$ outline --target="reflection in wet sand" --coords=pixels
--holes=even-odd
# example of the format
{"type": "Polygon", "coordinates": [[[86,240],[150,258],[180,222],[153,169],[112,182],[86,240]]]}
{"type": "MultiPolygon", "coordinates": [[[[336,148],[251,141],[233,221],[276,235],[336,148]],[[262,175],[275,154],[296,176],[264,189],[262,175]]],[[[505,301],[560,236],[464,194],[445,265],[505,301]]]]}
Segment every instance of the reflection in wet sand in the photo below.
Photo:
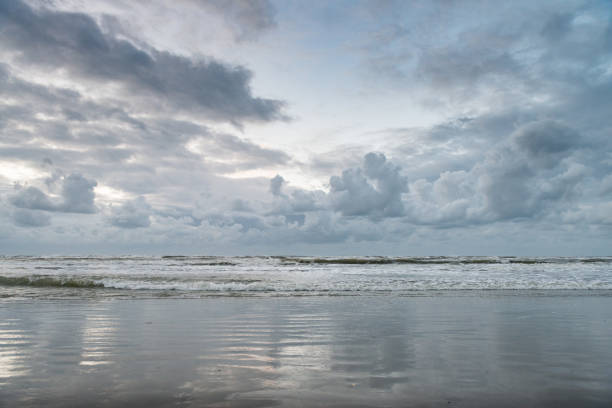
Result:
{"type": "Polygon", "coordinates": [[[97,315],[88,315],[85,319],[84,326],[82,330],[82,343],[81,360],[79,365],[84,366],[95,366],[115,363],[110,357],[114,348],[113,336],[116,329],[113,316],[97,315]]]}
{"type": "Polygon", "coordinates": [[[32,342],[21,325],[19,319],[12,319],[8,318],[0,323],[0,386],[3,386],[11,378],[23,376],[28,374],[29,369],[24,360],[24,354],[23,349],[32,342]]]}
{"type": "Polygon", "coordinates": [[[531,297],[526,295],[507,297],[458,297],[404,298],[400,297],[219,299],[43,302],[7,302],[0,309],[0,401],[8,407],[76,407],[299,406],[455,406],[609,406],[612,399],[609,339],[611,335],[612,297],[531,297]]]}

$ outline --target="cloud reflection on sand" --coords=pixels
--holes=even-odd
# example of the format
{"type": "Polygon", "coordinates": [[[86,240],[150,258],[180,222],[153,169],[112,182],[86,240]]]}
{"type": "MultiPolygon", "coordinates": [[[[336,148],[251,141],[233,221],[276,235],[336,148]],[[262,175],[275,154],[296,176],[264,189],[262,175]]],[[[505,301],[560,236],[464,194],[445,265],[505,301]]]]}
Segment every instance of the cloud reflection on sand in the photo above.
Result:
{"type": "Polygon", "coordinates": [[[612,356],[608,343],[612,330],[605,322],[611,318],[610,296],[550,297],[524,295],[511,296],[467,297],[258,298],[156,299],[53,302],[8,302],[0,310],[0,318],[13,316],[13,323],[0,326],[0,338],[5,341],[0,360],[3,385],[0,389],[0,399],[12,406],[36,407],[89,406],[143,406],[151,407],[182,406],[359,406],[445,404],[460,401],[468,405],[489,404],[562,406],[564,397],[581,406],[598,406],[612,401],[608,385],[612,378],[607,362],[612,356]]]}
{"type": "Polygon", "coordinates": [[[25,330],[20,324],[19,319],[6,319],[0,323],[0,385],[5,385],[13,377],[20,377],[28,374],[29,370],[24,357],[22,349],[29,344],[31,341],[25,330]]]}
{"type": "Polygon", "coordinates": [[[116,330],[116,325],[113,316],[101,315],[87,315],[82,332],[82,343],[81,360],[79,365],[84,366],[92,366],[108,364],[113,364],[112,356],[112,352],[114,348],[114,334],[116,330]]]}

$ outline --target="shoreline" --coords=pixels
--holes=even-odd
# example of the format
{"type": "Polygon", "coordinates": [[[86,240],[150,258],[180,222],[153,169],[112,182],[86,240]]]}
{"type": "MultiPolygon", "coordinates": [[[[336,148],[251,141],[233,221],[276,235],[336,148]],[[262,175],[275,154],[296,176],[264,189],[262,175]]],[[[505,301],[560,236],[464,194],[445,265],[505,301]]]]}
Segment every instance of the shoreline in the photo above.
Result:
{"type": "Polygon", "coordinates": [[[612,297],[612,289],[455,289],[390,291],[338,292],[317,292],[311,291],[279,292],[220,292],[157,290],[129,290],[110,288],[60,288],[17,286],[0,287],[0,305],[4,302],[30,302],[37,301],[68,302],[114,300],[187,300],[222,299],[226,298],[237,299],[244,299],[325,298],[421,298],[449,297],[466,298],[472,297],[487,298],[520,297],[562,298],[567,297],[612,297]]]}

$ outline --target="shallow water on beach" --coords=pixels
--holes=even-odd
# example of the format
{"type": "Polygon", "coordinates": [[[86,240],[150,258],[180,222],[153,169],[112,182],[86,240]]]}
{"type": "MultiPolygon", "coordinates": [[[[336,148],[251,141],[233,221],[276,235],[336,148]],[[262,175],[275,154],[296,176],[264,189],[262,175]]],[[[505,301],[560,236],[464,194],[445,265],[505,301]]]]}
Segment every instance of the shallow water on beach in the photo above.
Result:
{"type": "Polygon", "coordinates": [[[612,404],[612,298],[605,296],[455,296],[432,297],[371,296],[365,297],[315,297],[100,300],[17,300],[0,304],[0,407],[129,407],[388,406],[563,406],[600,407],[612,404]]]}

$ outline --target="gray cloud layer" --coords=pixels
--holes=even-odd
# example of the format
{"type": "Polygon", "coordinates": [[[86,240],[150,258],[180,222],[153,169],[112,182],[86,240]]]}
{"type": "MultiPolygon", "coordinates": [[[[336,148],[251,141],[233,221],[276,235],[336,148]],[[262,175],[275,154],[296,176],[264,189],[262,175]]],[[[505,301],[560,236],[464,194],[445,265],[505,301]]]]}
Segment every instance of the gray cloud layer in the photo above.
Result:
{"type": "MultiPolygon", "coordinates": [[[[387,15],[384,6],[374,9],[379,36],[369,35],[370,46],[360,49],[368,67],[387,82],[386,92],[408,92],[431,109],[448,112],[447,120],[426,128],[382,129],[370,135],[380,139],[382,148],[356,144],[320,154],[300,163],[276,146],[264,146],[249,140],[249,135],[217,130],[218,121],[234,124],[282,119],[282,102],[255,97],[250,90],[251,71],[210,58],[198,60],[163,52],[104,31],[90,15],[32,8],[22,1],[0,1],[1,49],[0,80],[0,162],[35,169],[45,176],[26,178],[11,192],[0,173],[0,241],[15,252],[33,242],[43,248],[56,240],[89,248],[129,248],[169,252],[340,252],[352,254],[383,252],[479,252],[509,252],[545,248],[557,254],[565,248],[604,253],[612,237],[612,123],[609,112],[612,89],[612,27],[609,7],[594,2],[527,6],[519,1],[501,10],[478,3],[489,18],[474,17],[474,4],[434,2],[413,13],[424,20],[411,26],[403,2],[395,4],[387,15]],[[290,166],[328,181],[322,189],[300,188],[282,169],[290,166]],[[440,19],[442,8],[447,26],[440,25],[440,35],[418,35],[440,19]],[[241,179],[247,171],[256,176],[241,179]]],[[[227,9],[214,0],[198,3],[236,24],[237,40],[274,27],[274,13],[268,1],[235,2],[227,9]]]]}
{"type": "Polygon", "coordinates": [[[0,4],[0,21],[3,37],[2,46],[17,54],[17,60],[22,64],[32,64],[49,69],[61,69],[85,79],[101,82],[108,81],[124,86],[127,92],[139,95],[144,98],[157,97],[163,107],[168,99],[174,104],[174,108],[191,109],[202,112],[212,119],[227,120],[238,123],[243,120],[272,120],[281,118],[282,103],[278,101],[253,97],[249,85],[252,73],[243,67],[228,65],[212,59],[197,61],[153,49],[140,49],[128,41],[115,38],[103,32],[93,18],[84,14],[49,11],[45,9],[35,10],[19,0],[2,0],[0,4]]]}

